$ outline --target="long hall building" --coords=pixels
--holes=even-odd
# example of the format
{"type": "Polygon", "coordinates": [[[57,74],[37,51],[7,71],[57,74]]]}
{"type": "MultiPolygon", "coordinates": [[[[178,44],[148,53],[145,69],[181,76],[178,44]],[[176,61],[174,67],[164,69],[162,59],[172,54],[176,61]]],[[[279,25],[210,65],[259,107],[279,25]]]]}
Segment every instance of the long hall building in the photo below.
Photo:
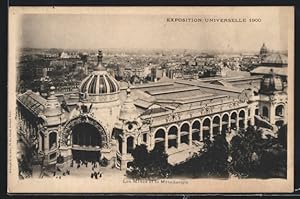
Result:
{"type": "Polygon", "coordinates": [[[239,130],[255,124],[258,120],[266,123],[274,131],[287,123],[287,94],[285,85],[280,77],[271,70],[268,74],[245,77],[217,78],[210,78],[195,80],[175,80],[164,77],[159,82],[130,86],[122,85],[111,76],[102,65],[102,54],[99,50],[98,63],[94,71],[81,82],[78,91],[66,93],[55,93],[55,88],[51,87],[49,92],[45,93],[34,92],[30,90],[17,96],[18,109],[17,114],[19,122],[18,135],[25,142],[30,142],[34,144],[38,159],[42,155],[44,164],[55,164],[59,154],[63,155],[65,160],[78,159],[92,160],[105,158],[119,169],[127,169],[127,163],[132,161],[132,151],[138,145],[145,144],[150,152],[156,145],[163,145],[172,165],[183,162],[201,149],[204,139],[213,140],[215,135],[226,132],[230,129],[239,130]]]}

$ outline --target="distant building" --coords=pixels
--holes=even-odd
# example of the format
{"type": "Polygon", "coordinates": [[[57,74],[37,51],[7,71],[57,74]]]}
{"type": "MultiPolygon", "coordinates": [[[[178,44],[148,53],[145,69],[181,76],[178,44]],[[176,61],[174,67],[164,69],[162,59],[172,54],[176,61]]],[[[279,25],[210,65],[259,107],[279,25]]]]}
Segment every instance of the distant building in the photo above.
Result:
{"type": "Polygon", "coordinates": [[[260,50],[260,54],[259,52],[261,58],[263,59],[267,56],[269,52],[265,44],[264,42],[260,50]]]}

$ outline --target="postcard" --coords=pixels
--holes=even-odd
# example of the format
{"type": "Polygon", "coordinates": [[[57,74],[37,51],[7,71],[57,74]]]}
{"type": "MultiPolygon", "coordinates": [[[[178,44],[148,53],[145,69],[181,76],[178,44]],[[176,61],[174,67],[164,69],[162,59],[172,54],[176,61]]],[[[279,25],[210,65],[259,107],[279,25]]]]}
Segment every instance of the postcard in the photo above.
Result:
{"type": "Polygon", "coordinates": [[[8,190],[9,194],[24,193],[225,193],[247,193],[294,192],[294,8],[290,6],[248,7],[206,7],[9,7],[8,124],[8,190]]]}

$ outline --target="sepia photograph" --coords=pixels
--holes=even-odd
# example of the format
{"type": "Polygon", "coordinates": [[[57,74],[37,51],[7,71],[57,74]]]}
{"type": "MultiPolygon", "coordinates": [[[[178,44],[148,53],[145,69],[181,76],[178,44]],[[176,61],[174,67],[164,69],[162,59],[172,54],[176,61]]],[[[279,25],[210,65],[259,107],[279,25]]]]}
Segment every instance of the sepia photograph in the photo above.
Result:
{"type": "Polygon", "coordinates": [[[294,169],[294,73],[294,7],[198,7],[10,7],[9,12],[8,143],[8,193],[188,193],[241,192],[293,192],[294,169]]]}

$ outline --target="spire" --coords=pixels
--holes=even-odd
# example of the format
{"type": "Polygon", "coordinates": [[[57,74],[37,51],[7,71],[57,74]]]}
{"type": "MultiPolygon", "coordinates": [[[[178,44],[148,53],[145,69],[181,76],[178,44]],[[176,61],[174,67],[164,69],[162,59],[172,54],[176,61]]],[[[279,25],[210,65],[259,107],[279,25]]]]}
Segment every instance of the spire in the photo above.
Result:
{"type": "Polygon", "coordinates": [[[99,71],[106,71],[106,67],[105,69],[102,63],[103,54],[101,50],[98,50],[97,61],[97,65],[96,70],[99,71]]]}
{"type": "Polygon", "coordinates": [[[124,103],[121,108],[120,113],[119,119],[120,118],[122,120],[127,120],[132,121],[138,117],[138,113],[136,108],[134,104],[134,100],[131,97],[131,92],[130,85],[128,82],[128,87],[126,91],[127,95],[127,97],[124,103]]]}

